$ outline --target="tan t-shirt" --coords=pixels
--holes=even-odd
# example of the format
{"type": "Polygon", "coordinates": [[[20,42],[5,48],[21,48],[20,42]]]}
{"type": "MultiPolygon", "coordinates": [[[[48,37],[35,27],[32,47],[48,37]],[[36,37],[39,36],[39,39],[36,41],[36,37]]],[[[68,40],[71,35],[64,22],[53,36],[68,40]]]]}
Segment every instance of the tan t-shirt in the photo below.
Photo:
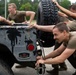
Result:
{"type": "Polygon", "coordinates": [[[70,32],[70,37],[69,35],[70,39],[68,41],[64,42],[63,41],[63,45],[67,47],[68,48],[72,49],[76,49],[76,32],[74,31],[75,32],[70,32]]]}
{"type": "Polygon", "coordinates": [[[70,31],[76,31],[76,20],[72,20],[74,21],[68,23],[67,25],[70,29],[70,31]]]}
{"type": "Polygon", "coordinates": [[[12,20],[16,22],[17,23],[21,23],[25,21],[26,20],[25,16],[26,18],[26,12],[24,11],[17,11],[16,14],[12,15],[14,14],[9,14],[8,17],[9,20],[12,20]]]}

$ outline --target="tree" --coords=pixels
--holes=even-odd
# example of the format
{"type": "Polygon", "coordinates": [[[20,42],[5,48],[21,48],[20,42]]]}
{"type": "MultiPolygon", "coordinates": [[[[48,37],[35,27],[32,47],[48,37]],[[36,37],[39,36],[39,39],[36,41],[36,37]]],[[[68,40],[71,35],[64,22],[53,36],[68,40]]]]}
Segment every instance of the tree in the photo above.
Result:
{"type": "Polygon", "coordinates": [[[61,6],[62,6],[67,9],[68,9],[71,4],[72,3],[68,0],[61,0],[61,2],[59,2],[61,6]]]}
{"type": "Polygon", "coordinates": [[[27,10],[25,11],[31,10],[32,7],[30,3],[29,2],[24,4],[20,7],[20,10],[27,10]]]}
{"type": "MultiPolygon", "coordinates": [[[[7,7],[6,5],[7,9],[7,16],[8,14],[8,3],[15,3],[17,5],[17,9],[20,10],[30,10],[36,12],[37,12],[38,4],[40,0],[34,0],[32,3],[32,0],[9,0],[9,2],[7,2],[7,7]]],[[[4,16],[5,12],[4,8],[5,10],[5,0],[0,0],[0,12],[1,10],[0,15],[3,16],[4,16]]]]}
{"type": "Polygon", "coordinates": [[[21,0],[10,0],[9,3],[15,3],[17,5],[17,9],[21,8],[20,7],[20,2],[19,1],[21,0]]]}
{"type": "Polygon", "coordinates": [[[3,16],[4,16],[5,12],[5,0],[0,0],[0,15],[3,16]]]}

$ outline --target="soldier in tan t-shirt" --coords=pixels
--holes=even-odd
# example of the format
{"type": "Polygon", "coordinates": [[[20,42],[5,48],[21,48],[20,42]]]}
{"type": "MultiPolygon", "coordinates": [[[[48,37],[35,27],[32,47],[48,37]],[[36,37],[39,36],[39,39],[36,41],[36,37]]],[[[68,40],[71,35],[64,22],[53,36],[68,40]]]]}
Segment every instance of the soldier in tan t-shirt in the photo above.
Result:
{"type": "Polygon", "coordinates": [[[18,12],[17,7],[15,3],[12,3],[8,4],[8,12],[9,10],[8,20],[12,20],[17,23],[31,23],[34,18],[35,14],[35,12],[31,11],[19,11],[18,12]],[[29,16],[30,17],[28,21],[27,22],[26,17],[29,16]]]}
{"type": "MultiPolygon", "coordinates": [[[[70,31],[76,31],[76,20],[70,21],[72,20],[67,19],[66,17],[62,17],[62,18],[61,22],[63,19],[64,24],[65,22],[70,31]]],[[[34,24],[29,26],[32,27],[39,29],[37,30],[41,30],[47,32],[52,32],[52,30],[55,25],[47,25],[43,26],[43,25],[34,24]]]]}
{"type": "Polygon", "coordinates": [[[70,32],[69,35],[69,41],[67,41],[63,42],[64,46],[68,48],[74,49],[75,48],[76,50],[76,31],[72,32],[70,32]]]}
{"type": "MultiPolygon", "coordinates": [[[[75,20],[71,21],[65,17],[61,17],[60,21],[63,21],[65,24],[66,22],[66,24],[70,31],[76,31],[76,21],[75,20]]],[[[47,32],[52,32],[53,28],[55,25],[44,25],[46,26],[41,25],[33,24],[35,25],[31,25],[30,27],[34,27],[38,29],[39,30],[41,30],[47,32]]],[[[63,63],[56,65],[51,65],[55,68],[53,70],[49,71],[46,72],[51,73],[58,71],[62,71],[67,70],[67,67],[65,63],[63,63]]],[[[55,42],[55,46],[54,49],[58,48],[61,44],[62,43],[55,42]]]]}
{"type": "Polygon", "coordinates": [[[69,26],[70,31],[76,31],[76,20],[72,20],[74,21],[69,21],[67,24],[68,28],[69,26]]]}
{"type": "MultiPolygon", "coordinates": [[[[53,27],[53,31],[54,39],[59,43],[63,42],[60,47],[55,50],[47,55],[43,58],[39,56],[37,57],[38,61],[36,63],[37,68],[39,65],[40,64],[57,64],[62,63],[68,58],[69,60],[69,57],[73,55],[73,54],[76,50],[76,45],[75,47],[76,43],[76,32],[72,32],[70,33],[66,24],[67,23],[60,22],[62,23],[59,23],[53,27]]],[[[73,56],[71,59],[73,58],[73,59],[75,62],[71,61],[72,63],[70,64],[75,64],[76,62],[76,60],[75,60],[73,56]]],[[[76,68],[76,65],[73,65],[74,68],[76,68]]]]}
{"type": "Polygon", "coordinates": [[[8,20],[5,18],[1,16],[0,17],[0,25],[12,25],[13,23],[13,22],[8,20]]]}

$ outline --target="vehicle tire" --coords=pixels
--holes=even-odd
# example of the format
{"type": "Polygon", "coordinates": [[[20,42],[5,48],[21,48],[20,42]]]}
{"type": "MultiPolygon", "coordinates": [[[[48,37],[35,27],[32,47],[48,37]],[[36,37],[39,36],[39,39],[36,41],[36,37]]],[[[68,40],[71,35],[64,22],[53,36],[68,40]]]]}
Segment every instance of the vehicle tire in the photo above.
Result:
{"type": "MultiPolygon", "coordinates": [[[[2,59],[4,62],[6,62],[6,64],[8,64],[9,67],[12,68],[12,66],[14,65],[14,63],[16,61],[13,55],[12,54],[8,49],[6,49],[7,51],[4,51],[2,52],[2,51],[0,52],[0,59],[2,59]],[[10,57],[9,56],[10,56],[10,57]]],[[[2,47],[1,47],[2,48],[2,47]]],[[[2,50],[3,50],[3,49],[2,50]]]]}
{"type": "Polygon", "coordinates": [[[14,75],[11,69],[10,67],[9,69],[9,67],[4,61],[0,60],[0,75],[14,75]]]}
{"type": "MultiPolygon", "coordinates": [[[[58,12],[56,5],[50,0],[41,0],[39,3],[37,13],[37,24],[40,25],[54,25],[58,23],[59,21],[59,17],[57,12],[58,12]]],[[[45,32],[38,30],[37,33],[39,37],[37,38],[40,38],[43,45],[43,47],[50,47],[54,45],[55,44],[55,40],[53,39],[53,35],[51,31],[51,33],[47,32],[45,32]]]]}

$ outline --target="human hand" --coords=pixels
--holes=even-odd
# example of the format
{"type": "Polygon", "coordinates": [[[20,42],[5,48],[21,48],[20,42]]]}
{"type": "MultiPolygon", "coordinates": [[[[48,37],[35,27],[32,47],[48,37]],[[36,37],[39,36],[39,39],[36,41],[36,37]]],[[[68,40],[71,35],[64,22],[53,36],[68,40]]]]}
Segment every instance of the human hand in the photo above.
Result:
{"type": "Polygon", "coordinates": [[[42,56],[37,56],[37,60],[42,59],[43,59],[42,56]]]}
{"type": "Polygon", "coordinates": [[[6,19],[4,17],[0,16],[0,21],[5,21],[6,19]]]}
{"type": "Polygon", "coordinates": [[[12,19],[10,22],[11,25],[14,25],[15,23],[12,19]]]}
{"type": "Polygon", "coordinates": [[[30,24],[29,27],[31,28],[35,27],[33,28],[38,28],[38,25],[36,24],[30,24]]]}
{"type": "Polygon", "coordinates": [[[58,4],[58,2],[56,0],[52,0],[52,2],[54,2],[57,6],[58,4]]]}
{"type": "Polygon", "coordinates": [[[23,24],[27,24],[27,22],[25,21],[23,22],[21,23],[23,24]]]}
{"type": "Polygon", "coordinates": [[[31,22],[29,21],[27,21],[28,26],[31,22]]]}
{"type": "Polygon", "coordinates": [[[25,21],[21,23],[28,25],[26,26],[30,26],[28,27],[31,28],[33,27],[31,23],[29,22],[31,21],[25,21]]]}
{"type": "Polygon", "coordinates": [[[56,3],[57,1],[56,0],[52,0],[52,2],[56,3]]]}
{"type": "Polygon", "coordinates": [[[35,66],[38,67],[39,67],[40,64],[44,64],[44,60],[43,59],[39,59],[36,63],[35,66]]]}

